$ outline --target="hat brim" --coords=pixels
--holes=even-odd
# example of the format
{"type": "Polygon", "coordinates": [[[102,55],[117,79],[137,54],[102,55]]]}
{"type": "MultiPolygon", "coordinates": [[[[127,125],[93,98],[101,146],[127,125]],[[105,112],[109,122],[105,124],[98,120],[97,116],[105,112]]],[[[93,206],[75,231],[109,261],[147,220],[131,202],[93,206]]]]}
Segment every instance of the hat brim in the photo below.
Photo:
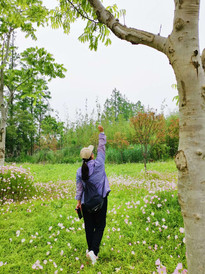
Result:
{"type": "Polygon", "coordinates": [[[91,152],[92,153],[94,149],[94,146],[93,145],[89,145],[88,148],[91,152]]]}

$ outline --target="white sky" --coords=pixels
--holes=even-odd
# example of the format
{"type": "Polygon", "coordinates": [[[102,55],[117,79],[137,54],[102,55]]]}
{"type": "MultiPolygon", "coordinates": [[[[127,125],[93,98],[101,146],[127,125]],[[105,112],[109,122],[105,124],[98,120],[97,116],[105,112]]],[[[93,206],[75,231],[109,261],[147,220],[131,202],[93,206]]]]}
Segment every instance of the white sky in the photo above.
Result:
{"type": "MultiPolygon", "coordinates": [[[[63,64],[68,70],[64,79],[53,79],[49,86],[52,98],[51,105],[54,109],[58,111],[61,120],[65,121],[68,116],[71,121],[75,119],[76,109],[81,109],[84,114],[86,97],[88,100],[88,108],[91,110],[97,106],[95,102],[97,98],[102,107],[106,99],[111,97],[110,96],[114,87],[127,97],[127,99],[134,103],[140,100],[143,105],[160,110],[163,101],[165,100],[166,107],[165,114],[177,110],[176,104],[172,100],[177,93],[170,85],[177,83],[172,69],[166,56],[159,52],[146,46],[138,45],[132,45],[111,35],[112,45],[108,47],[100,45],[97,52],[90,51],[87,44],[83,44],[78,41],[78,38],[82,32],[83,22],[73,24],[69,35],[64,34],[61,29],[53,30],[48,28],[37,30],[38,41],[36,42],[29,39],[25,39],[23,35],[18,34],[17,41],[17,45],[21,51],[28,47],[33,46],[44,47],[48,52],[52,53],[56,61],[63,64]]],[[[127,26],[151,32],[157,35],[162,24],[161,35],[167,37],[170,33],[172,29],[174,6],[174,0],[145,0],[141,1],[137,0],[106,0],[103,2],[105,6],[116,3],[120,9],[126,9],[127,14],[125,20],[127,26]]],[[[200,38],[201,52],[205,45],[205,1],[201,0],[200,28],[200,38]]],[[[44,0],[44,3],[48,6],[55,4],[57,0],[44,0]]],[[[119,21],[123,22],[122,17],[119,21]]]]}

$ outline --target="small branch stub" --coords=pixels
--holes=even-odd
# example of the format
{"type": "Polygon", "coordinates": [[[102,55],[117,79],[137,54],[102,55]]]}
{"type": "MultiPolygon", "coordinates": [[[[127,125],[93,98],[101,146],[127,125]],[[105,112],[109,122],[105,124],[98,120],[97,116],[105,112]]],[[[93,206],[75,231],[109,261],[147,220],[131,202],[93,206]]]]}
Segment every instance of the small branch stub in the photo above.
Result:
{"type": "Polygon", "coordinates": [[[187,162],[186,157],[183,151],[181,150],[177,152],[175,159],[176,166],[179,171],[183,171],[187,170],[187,162]]]}
{"type": "Polygon", "coordinates": [[[197,213],[193,214],[193,216],[196,220],[200,220],[201,219],[201,215],[197,213]]]}
{"type": "Polygon", "coordinates": [[[3,159],[4,158],[4,154],[5,152],[3,148],[0,148],[0,159],[3,159]]]}
{"type": "Polygon", "coordinates": [[[179,8],[180,10],[183,3],[183,0],[179,0],[179,8]]]}
{"type": "Polygon", "coordinates": [[[175,22],[174,23],[174,24],[176,31],[180,31],[184,28],[185,24],[184,20],[181,18],[176,18],[175,22]]]}
{"type": "Polygon", "coordinates": [[[196,152],[197,155],[200,156],[203,154],[201,150],[199,148],[196,152]]]}
{"type": "Polygon", "coordinates": [[[3,137],[2,137],[4,132],[4,128],[0,129],[0,142],[2,142],[3,137]]]}
{"type": "Polygon", "coordinates": [[[182,101],[181,105],[182,107],[186,106],[187,101],[186,98],[186,91],[185,82],[183,81],[181,81],[182,95],[182,101]]]}
{"type": "Polygon", "coordinates": [[[204,99],[205,99],[205,86],[202,86],[202,90],[201,94],[204,99]]]}
{"type": "Polygon", "coordinates": [[[204,72],[205,70],[205,49],[203,49],[201,57],[202,65],[204,72]]]}

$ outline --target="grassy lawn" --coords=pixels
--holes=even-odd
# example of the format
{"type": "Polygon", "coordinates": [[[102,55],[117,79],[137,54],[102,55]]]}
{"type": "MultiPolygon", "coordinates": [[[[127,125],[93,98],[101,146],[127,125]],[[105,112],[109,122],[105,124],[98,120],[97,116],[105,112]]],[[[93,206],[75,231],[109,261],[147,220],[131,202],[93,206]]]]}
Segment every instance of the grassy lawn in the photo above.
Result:
{"type": "Polygon", "coordinates": [[[167,273],[173,273],[179,263],[186,267],[185,249],[183,227],[183,223],[177,199],[176,181],[177,171],[172,161],[164,163],[149,163],[148,168],[148,175],[144,175],[142,164],[106,165],[106,171],[109,178],[111,189],[108,206],[107,223],[102,242],[97,264],[93,266],[88,262],[85,253],[87,249],[83,224],[83,220],[79,220],[75,212],[75,177],[76,171],[80,164],[58,165],[38,165],[24,164],[23,166],[31,169],[38,192],[32,199],[18,203],[6,203],[0,207],[0,273],[91,273],[143,273],[158,273],[156,262],[161,262],[166,268],[167,273]]]}
{"type": "MultiPolygon", "coordinates": [[[[47,165],[41,164],[23,164],[23,167],[30,168],[31,172],[34,176],[35,183],[36,182],[62,181],[69,180],[75,180],[76,176],[76,171],[81,165],[81,163],[74,164],[45,164],[47,165]]],[[[143,177],[144,173],[144,164],[127,163],[129,164],[106,164],[106,172],[108,176],[127,176],[135,178],[143,177]]],[[[177,174],[176,167],[174,161],[169,161],[165,162],[147,163],[147,171],[155,171],[165,175],[172,174],[172,175],[177,174]]]]}

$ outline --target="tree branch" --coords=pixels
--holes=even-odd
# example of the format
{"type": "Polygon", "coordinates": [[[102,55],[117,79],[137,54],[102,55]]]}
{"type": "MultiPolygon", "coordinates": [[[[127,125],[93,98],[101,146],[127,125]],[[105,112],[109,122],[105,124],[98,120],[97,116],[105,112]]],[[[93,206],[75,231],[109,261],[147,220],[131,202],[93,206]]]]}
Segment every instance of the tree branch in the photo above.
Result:
{"type": "Polygon", "coordinates": [[[113,16],[109,11],[105,9],[100,0],[88,0],[88,1],[93,8],[96,14],[98,19],[101,23],[106,25],[117,37],[123,40],[125,40],[133,44],[143,44],[156,49],[164,53],[166,52],[165,46],[167,39],[167,38],[144,31],[133,28],[129,28],[121,24],[118,19],[113,16]]]}
{"type": "Polygon", "coordinates": [[[1,112],[1,124],[4,124],[6,122],[7,110],[7,106],[5,106],[4,95],[4,66],[8,57],[9,52],[10,40],[11,35],[12,31],[11,27],[7,36],[7,43],[6,41],[6,37],[3,43],[2,50],[2,58],[0,74],[0,98],[1,106],[0,104],[1,112]],[[6,52],[4,57],[4,50],[6,46],[6,52]]]}
{"type": "Polygon", "coordinates": [[[6,34],[7,40],[6,42],[6,37],[3,43],[2,50],[2,58],[0,74],[0,92],[2,96],[2,103],[3,105],[3,100],[4,84],[4,65],[6,64],[6,60],[7,60],[9,54],[10,42],[11,34],[13,30],[11,27],[10,29],[7,35],[6,34]],[[6,47],[5,57],[4,55],[4,51],[6,47]]]}
{"type": "Polygon", "coordinates": [[[82,10],[81,10],[72,3],[71,1],[67,0],[65,1],[69,2],[72,7],[84,18],[96,24],[100,23],[99,22],[91,19],[89,17],[85,11],[84,12],[86,15],[83,14],[82,10]]]}
{"type": "Polygon", "coordinates": [[[14,88],[10,88],[9,84],[8,86],[7,84],[6,86],[8,89],[10,93],[8,100],[8,102],[5,108],[6,115],[8,112],[8,108],[14,96],[14,93],[17,89],[31,78],[34,76],[32,74],[29,76],[23,81],[15,87],[14,88]]]}
{"type": "Polygon", "coordinates": [[[10,45],[11,34],[13,30],[11,27],[7,36],[6,51],[6,53],[2,63],[4,65],[5,64],[8,57],[10,45]]]}
{"type": "Polygon", "coordinates": [[[7,117],[9,105],[10,105],[14,97],[14,90],[11,90],[7,85],[7,89],[8,88],[10,93],[7,104],[5,107],[5,111],[6,117],[7,117]]]}
{"type": "MultiPolygon", "coordinates": [[[[14,90],[16,90],[23,84],[31,78],[34,76],[32,75],[29,76],[22,82],[15,87],[14,90]]],[[[8,86],[7,85],[7,87],[8,87],[8,86]]],[[[10,90],[10,89],[9,88],[9,90],[10,90]]]]}

